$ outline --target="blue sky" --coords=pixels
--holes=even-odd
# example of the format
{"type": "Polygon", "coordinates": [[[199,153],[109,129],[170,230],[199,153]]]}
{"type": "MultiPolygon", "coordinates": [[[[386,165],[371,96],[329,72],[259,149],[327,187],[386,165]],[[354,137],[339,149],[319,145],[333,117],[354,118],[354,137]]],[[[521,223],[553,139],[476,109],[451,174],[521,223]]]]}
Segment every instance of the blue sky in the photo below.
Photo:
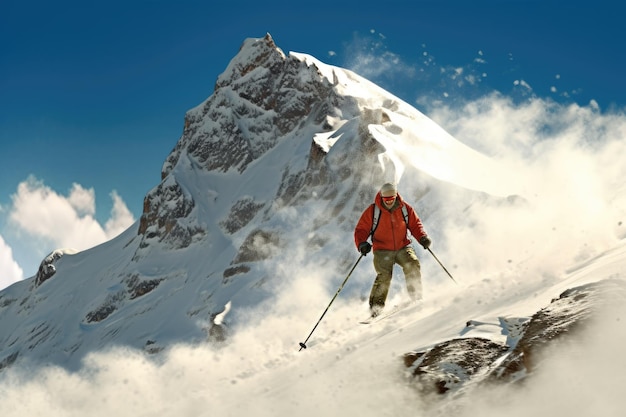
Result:
{"type": "Polygon", "coordinates": [[[282,50],[308,53],[326,63],[353,69],[428,114],[433,103],[454,105],[474,99],[495,90],[520,102],[538,97],[587,107],[592,99],[601,113],[622,112],[626,103],[626,62],[622,44],[626,30],[613,2],[517,1],[487,1],[287,2],[127,1],[91,2],[87,1],[27,2],[8,0],[3,3],[0,18],[0,147],[0,276],[3,272],[2,259],[14,260],[27,278],[35,272],[41,258],[61,244],[80,246],[106,239],[140,216],[144,195],[160,181],[160,167],[182,132],[184,113],[210,96],[215,82],[246,37],[263,37],[268,31],[282,50]],[[66,240],[50,237],[69,228],[75,231],[66,240]],[[94,238],[74,245],[72,239],[93,234],[94,238]],[[61,222],[53,213],[71,214],[61,222]],[[76,229],[67,225],[72,222],[82,224],[76,229]],[[42,230],[53,222],[57,228],[42,230]]]}

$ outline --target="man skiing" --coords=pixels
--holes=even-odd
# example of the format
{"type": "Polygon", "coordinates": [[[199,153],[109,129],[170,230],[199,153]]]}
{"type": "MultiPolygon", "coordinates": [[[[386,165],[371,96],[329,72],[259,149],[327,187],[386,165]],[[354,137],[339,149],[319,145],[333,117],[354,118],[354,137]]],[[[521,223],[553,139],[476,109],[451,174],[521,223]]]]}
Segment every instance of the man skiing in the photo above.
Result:
{"type": "Polygon", "coordinates": [[[432,244],[424,229],[421,221],[412,207],[404,201],[397,191],[396,185],[391,183],[385,183],[377,194],[374,203],[363,212],[355,228],[354,235],[355,243],[360,253],[365,256],[373,249],[373,264],[377,274],[370,293],[369,304],[372,317],[377,317],[384,308],[392,277],[393,266],[397,263],[402,267],[405,276],[407,291],[412,301],[421,300],[422,292],[420,264],[408,235],[409,231],[426,250],[432,244]],[[372,245],[367,241],[371,234],[372,245]]]}

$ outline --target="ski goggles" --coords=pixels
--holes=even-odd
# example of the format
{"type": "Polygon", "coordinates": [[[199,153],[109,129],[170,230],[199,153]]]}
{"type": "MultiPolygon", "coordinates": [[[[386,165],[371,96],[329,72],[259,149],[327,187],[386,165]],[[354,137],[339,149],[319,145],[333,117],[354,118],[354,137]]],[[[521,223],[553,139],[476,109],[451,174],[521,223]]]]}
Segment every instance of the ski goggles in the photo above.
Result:
{"type": "Polygon", "coordinates": [[[382,196],[382,200],[386,203],[388,203],[393,202],[396,198],[395,194],[394,196],[386,196],[388,197],[382,196]]]}

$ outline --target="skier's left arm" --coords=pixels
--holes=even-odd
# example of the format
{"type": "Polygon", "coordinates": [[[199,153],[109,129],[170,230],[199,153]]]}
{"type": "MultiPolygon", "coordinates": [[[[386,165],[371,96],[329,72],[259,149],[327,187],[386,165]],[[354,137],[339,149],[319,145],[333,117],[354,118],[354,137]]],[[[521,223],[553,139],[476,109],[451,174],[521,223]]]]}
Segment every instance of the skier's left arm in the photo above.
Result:
{"type": "Polygon", "coordinates": [[[419,217],[415,211],[411,206],[407,205],[408,223],[408,227],[410,232],[420,244],[426,249],[431,245],[431,241],[427,234],[419,217]]]}

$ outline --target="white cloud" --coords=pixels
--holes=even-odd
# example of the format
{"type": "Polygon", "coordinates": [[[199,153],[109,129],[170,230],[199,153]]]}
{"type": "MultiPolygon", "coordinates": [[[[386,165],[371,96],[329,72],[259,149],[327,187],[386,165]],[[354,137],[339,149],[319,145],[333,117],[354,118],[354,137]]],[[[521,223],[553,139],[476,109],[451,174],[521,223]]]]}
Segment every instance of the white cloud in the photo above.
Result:
{"type": "Polygon", "coordinates": [[[0,289],[4,288],[14,283],[23,279],[23,271],[22,269],[13,258],[13,253],[11,247],[8,246],[0,234],[0,289]]]}
{"type": "Polygon", "coordinates": [[[113,205],[110,218],[105,225],[105,231],[108,238],[112,238],[118,235],[128,228],[135,220],[132,214],[116,191],[113,191],[110,195],[113,201],[113,205]]]}
{"type": "Polygon", "coordinates": [[[95,193],[91,190],[86,190],[75,183],[68,198],[57,193],[37,179],[31,177],[26,181],[19,183],[16,195],[12,196],[13,204],[9,217],[10,222],[31,235],[43,238],[50,242],[54,248],[63,247],[71,247],[80,250],[86,249],[102,242],[107,238],[106,233],[93,216],[95,209],[95,193]]]}
{"type": "Polygon", "coordinates": [[[10,232],[5,233],[5,240],[0,241],[0,289],[11,283],[23,278],[22,268],[18,264],[14,251],[18,247],[23,247],[23,251],[29,253],[23,256],[29,258],[33,265],[38,265],[41,257],[58,248],[72,248],[80,251],[90,248],[113,238],[125,230],[135,221],[133,216],[120,196],[114,190],[110,195],[113,201],[113,205],[110,216],[103,227],[96,218],[95,189],[84,189],[80,184],[74,183],[68,196],[61,195],[34,177],[30,177],[18,185],[17,191],[12,197],[12,203],[7,209],[10,232]]]}
{"type": "Polygon", "coordinates": [[[85,189],[78,184],[74,183],[70,192],[68,199],[68,201],[72,207],[76,210],[76,213],[80,216],[86,215],[93,216],[95,213],[95,192],[92,187],[92,189],[85,189]]]}

